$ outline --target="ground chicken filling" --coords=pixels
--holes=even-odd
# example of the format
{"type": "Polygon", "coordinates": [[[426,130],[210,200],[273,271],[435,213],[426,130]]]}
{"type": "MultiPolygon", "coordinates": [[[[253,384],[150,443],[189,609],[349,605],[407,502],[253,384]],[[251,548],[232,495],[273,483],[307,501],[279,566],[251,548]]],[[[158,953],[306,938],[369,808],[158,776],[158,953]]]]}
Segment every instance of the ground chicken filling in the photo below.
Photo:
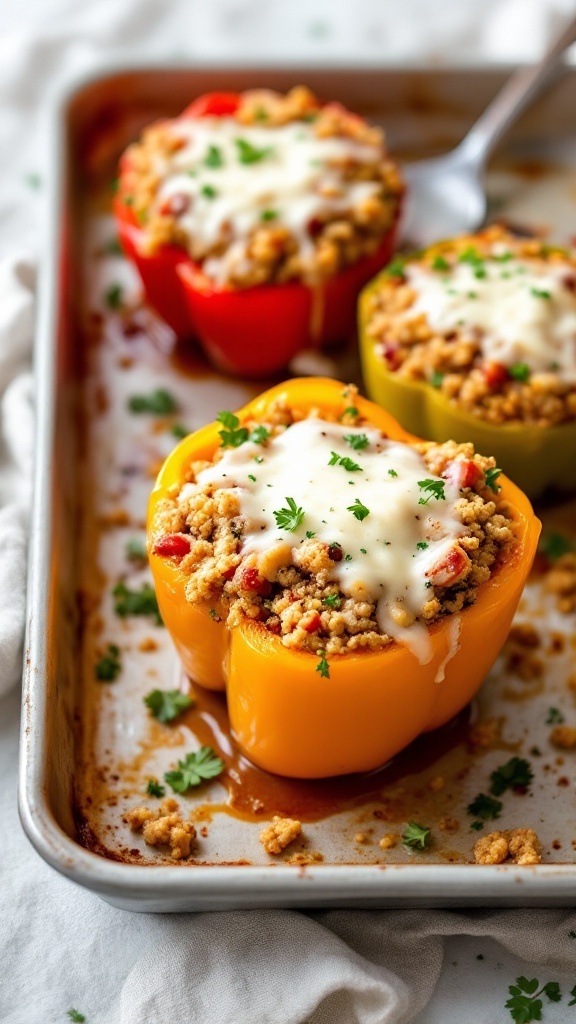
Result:
{"type": "Polygon", "coordinates": [[[388,369],[407,379],[427,382],[466,412],[494,424],[521,422],[551,427],[576,419],[576,253],[550,248],[538,240],[515,238],[496,226],[478,234],[442,243],[407,261],[395,260],[371,299],[367,329],[388,369]]]}
{"type": "Polygon", "coordinates": [[[351,388],[343,398],[341,417],[328,417],[318,409],[304,412],[277,401],[262,423],[251,419],[242,424],[230,413],[220,414],[222,444],[211,461],[192,464],[187,481],[160,505],[151,529],[154,553],[177,560],[187,577],[186,594],[188,601],[209,607],[212,618],[223,619],[232,628],[248,618],[259,621],[289,648],[330,656],[356,650],[379,650],[395,639],[409,646],[423,664],[431,658],[428,626],[442,616],[453,613],[452,641],[457,648],[460,621],[457,613],[475,601],[479,589],[514,542],[514,523],[500,497],[494,460],[475,454],[471,444],[406,444],[393,441],[358,416],[351,388]]]}
{"type": "Polygon", "coordinates": [[[122,168],[121,195],[131,206],[143,230],[145,251],[152,253],[167,243],[184,247],[212,281],[239,287],[301,279],[312,285],[374,251],[395,219],[403,187],[397,166],[387,156],[383,133],[335,103],[320,107],[316,98],[304,87],[296,87],[284,96],[265,90],[242,93],[237,113],[225,116],[183,117],[151,126],[127,152],[122,168]]]}

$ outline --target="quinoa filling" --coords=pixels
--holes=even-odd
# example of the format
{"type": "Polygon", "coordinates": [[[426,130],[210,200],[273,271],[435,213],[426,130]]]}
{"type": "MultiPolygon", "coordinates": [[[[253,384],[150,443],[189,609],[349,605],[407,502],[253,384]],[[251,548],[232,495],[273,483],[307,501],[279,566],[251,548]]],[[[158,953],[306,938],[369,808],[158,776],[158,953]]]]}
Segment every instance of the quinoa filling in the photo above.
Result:
{"type": "Polygon", "coordinates": [[[475,601],[479,589],[514,542],[514,524],[499,496],[498,471],[492,459],[476,454],[471,444],[400,443],[389,439],[357,415],[352,388],[347,390],[342,415],[331,419],[317,409],[305,413],[278,401],[262,423],[250,420],[242,424],[230,413],[220,414],[222,444],[211,461],[191,464],[187,481],[159,506],[150,541],[156,554],[177,559],[187,578],[186,595],[189,602],[209,607],[211,615],[234,627],[247,618],[259,621],[288,648],[332,655],[361,649],[379,650],[395,640],[407,644],[424,663],[429,655],[428,626],[445,615],[457,613],[475,601]]]}
{"type": "Polygon", "coordinates": [[[242,93],[237,113],[225,116],[183,117],[151,126],[127,152],[121,176],[121,195],[133,208],[143,232],[143,245],[148,254],[169,243],[185,248],[212,281],[244,288],[262,283],[301,280],[314,284],[375,251],[396,217],[403,186],[398,169],[387,154],[383,133],[336,103],[321,107],[312,92],[299,86],[284,96],[264,89],[242,93]]]}
{"type": "Polygon", "coordinates": [[[405,379],[426,381],[469,414],[493,423],[530,422],[549,427],[576,419],[576,254],[548,247],[539,240],[518,239],[497,227],[440,244],[406,261],[394,261],[371,300],[368,331],[388,369],[405,379]]]}

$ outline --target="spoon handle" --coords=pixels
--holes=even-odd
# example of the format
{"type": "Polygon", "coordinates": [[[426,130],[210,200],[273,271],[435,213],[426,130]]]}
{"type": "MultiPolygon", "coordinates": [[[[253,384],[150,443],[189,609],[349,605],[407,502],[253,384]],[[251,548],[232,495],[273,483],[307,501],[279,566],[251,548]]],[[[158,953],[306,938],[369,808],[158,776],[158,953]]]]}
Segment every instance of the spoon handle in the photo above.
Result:
{"type": "Polygon", "coordinates": [[[548,50],[540,62],[532,67],[522,68],[514,73],[473,126],[457,148],[469,162],[482,166],[499,139],[527,105],[534,99],[559,61],[564,52],[576,39],[576,16],[574,16],[548,50]]]}

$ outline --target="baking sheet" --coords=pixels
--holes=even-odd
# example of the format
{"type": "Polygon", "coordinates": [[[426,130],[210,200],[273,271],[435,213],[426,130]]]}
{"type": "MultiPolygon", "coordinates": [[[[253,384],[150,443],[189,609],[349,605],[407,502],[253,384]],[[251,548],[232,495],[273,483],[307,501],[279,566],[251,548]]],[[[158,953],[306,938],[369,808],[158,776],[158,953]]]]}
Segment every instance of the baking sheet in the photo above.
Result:
{"type": "MultiPolygon", "coordinates": [[[[574,617],[558,615],[540,577],[530,583],[517,620],[537,626],[539,647],[529,652],[509,644],[475,703],[444,729],[421,739],[382,771],[368,778],[321,783],[297,783],[270,779],[237,758],[227,730],[223,700],[197,692],[198,706],[169,727],[153,722],[141,699],[151,689],[184,685],[166,631],[149,620],[116,617],[110,589],[121,578],[132,588],[149,578],[148,569],[126,559],[126,541],[143,535],[146,501],[158,465],[174,444],[171,428],[178,421],[192,431],[222,409],[235,409],[265,385],[248,385],[214,374],[198,355],[174,348],[171,333],[144,308],[132,268],[113,252],[115,235],[108,186],[117,153],[156,109],[158,89],[150,95],[151,76],[133,76],[121,103],[108,97],[110,82],[76,93],[68,110],[70,141],[67,189],[73,203],[70,243],[70,274],[61,273],[60,309],[50,309],[48,295],[43,314],[58,334],[44,325],[44,419],[43,454],[57,458],[38,476],[35,547],[45,558],[33,563],[31,609],[35,616],[27,694],[32,746],[25,761],[24,823],[43,854],[60,868],[121,904],[146,909],[242,905],[391,900],[451,903],[460,900],[518,899],[518,877],[526,891],[520,899],[552,901],[575,874],[573,795],[575,753],[556,751],[550,743],[549,707],[576,721],[575,691],[567,685],[575,668],[574,617]],[[228,764],[224,786],[218,781],[178,800],[185,813],[192,812],[201,835],[191,863],[172,865],[160,849],[151,849],[121,821],[126,808],[155,802],[143,794],[149,776],[158,777],[202,741],[217,747],[228,764]],[[536,777],[526,792],[506,794],[501,818],[491,827],[535,827],[543,843],[545,868],[467,868],[478,835],[465,808],[478,792],[487,791],[491,771],[514,755],[529,758],[536,777]],[[303,837],[275,860],[264,853],[257,836],[274,812],[302,819],[303,837]],[[177,399],[178,413],[165,419],[129,413],[128,399],[165,386],[177,399]],[[121,647],[123,671],[112,685],[96,682],[93,666],[108,642],[121,647]],[[399,839],[409,819],[431,826],[433,843],[425,853],[408,852],[399,839]],[[123,310],[111,312],[104,296],[116,284],[122,288],[123,310]],[[381,850],[378,841],[387,833],[398,839],[393,849],[381,850]],[[39,522],[39,502],[53,513],[39,522]],[[47,617],[37,619],[48,594],[47,617]],[[261,892],[252,890],[255,870],[261,892]]],[[[527,138],[496,163],[487,183],[492,210],[514,223],[545,231],[566,242],[576,231],[576,146],[527,138]]],[[[437,97],[447,87],[446,76],[430,75],[427,92],[420,75],[383,72],[389,107],[379,111],[370,91],[370,75],[359,73],[338,78],[340,98],[392,128],[399,124],[398,146],[409,149],[405,121],[412,122],[415,149],[433,148],[453,131],[464,102],[461,88],[443,108],[437,97]],[[390,93],[411,96],[404,120],[389,108],[390,93]],[[417,89],[429,97],[429,110],[414,110],[417,89]]],[[[166,111],[173,111],[217,80],[188,73],[166,98],[166,111]]],[[[351,380],[357,371],[351,353],[342,353],[309,369],[351,380]]],[[[574,522],[574,506],[545,509],[545,529],[574,522]]],[[[466,77],[469,111],[480,90],[466,77]]],[[[229,75],[225,87],[244,87],[247,82],[229,75]]],[[[277,73],[266,78],[279,88],[288,84],[277,73]]],[[[290,82],[318,78],[299,71],[290,82]]],[[[475,77],[487,89],[489,75],[475,77]]],[[[320,93],[331,84],[326,72],[320,93]]]]}

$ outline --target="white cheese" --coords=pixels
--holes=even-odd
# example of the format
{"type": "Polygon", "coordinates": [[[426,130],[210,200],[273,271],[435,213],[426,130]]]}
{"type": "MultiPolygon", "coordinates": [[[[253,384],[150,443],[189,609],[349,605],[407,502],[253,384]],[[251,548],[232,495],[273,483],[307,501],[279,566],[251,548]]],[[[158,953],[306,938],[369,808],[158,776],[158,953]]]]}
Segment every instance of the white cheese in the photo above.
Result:
{"type": "Polygon", "coordinates": [[[576,293],[566,283],[571,274],[567,266],[535,260],[485,258],[479,265],[459,261],[447,272],[435,271],[418,264],[407,264],[406,271],[408,283],[416,292],[416,300],[406,313],[410,319],[415,315],[424,314],[432,330],[441,334],[457,331],[461,336],[478,340],[485,360],[504,364],[509,367],[519,363],[526,363],[533,373],[554,371],[566,382],[576,382],[576,293]]]}
{"type": "Polygon", "coordinates": [[[382,631],[409,646],[423,663],[432,657],[428,629],[419,617],[431,595],[431,584],[425,573],[442,563],[457,539],[468,532],[458,517],[455,505],[461,495],[457,486],[430,473],[421,455],[408,445],[387,439],[375,428],[351,428],[313,418],[295,423],[264,447],[248,441],[236,449],[227,449],[219,462],[198,474],[197,485],[233,489],[238,498],[244,524],[242,553],[268,551],[279,543],[289,541],[297,565],[298,550],[310,534],[329,545],[341,544],[343,559],[335,564],[329,576],[345,595],[377,603],[377,620],[382,631]],[[279,527],[274,513],[287,508],[290,497],[304,513],[294,532],[279,527]],[[366,434],[368,446],[356,451],[345,439],[345,435],[366,434]],[[433,480],[444,497],[438,498],[418,482],[433,480]],[[355,470],[335,461],[335,456],[350,460],[360,468],[355,470]],[[352,509],[367,509],[369,513],[359,520],[352,509]],[[401,624],[406,610],[411,624],[401,624]]]}
{"type": "Polygon", "coordinates": [[[223,255],[210,255],[204,266],[205,273],[219,282],[225,281],[233,264],[242,262],[249,236],[273,213],[270,223],[282,224],[291,231],[304,260],[314,247],[308,226],[314,219],[325,214],[344,213],[382,189],[378,181],[345,181],[340,166],[350,162],[373,163],[382,158],[382,147],[339,137],[317,138],[312,124],[297,122],[277,127],[243,126],[233,118],[180,119],[172,130],[185,144],[157,167],[162,180],[155,206],[160,209],[172,196],[188,197],[188,208],[178,216],[179,226],[188,237],[191,254],[199,260],[221,242],[223,255]],[[238,139],[265,155],[251,162],[241,162],[238,139]],[[211,153],[218,166],[209,166],[211,153]]]}

